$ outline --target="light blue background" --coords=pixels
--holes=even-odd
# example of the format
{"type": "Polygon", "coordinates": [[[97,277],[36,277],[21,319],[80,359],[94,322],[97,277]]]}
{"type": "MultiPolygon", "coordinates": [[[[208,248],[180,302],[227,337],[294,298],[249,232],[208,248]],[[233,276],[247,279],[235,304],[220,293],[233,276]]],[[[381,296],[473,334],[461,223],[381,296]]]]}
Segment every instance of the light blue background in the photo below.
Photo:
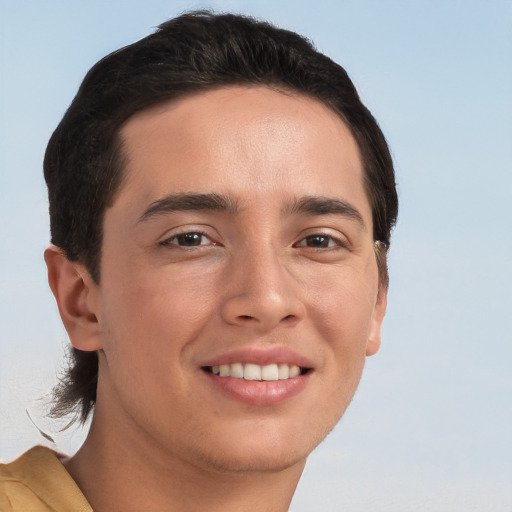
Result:
{"type": "MultiPolygon", "coordinates": [[[[47,428],[37,398],[52,388],[67,340],[47,286],[42,253],[48,241],[47,203],[41,165],[46,142],[69,104],[85,72],[103,55],[148,34],[156,25],[188,8],[210,7],[255,15],[308,36],[324,52],[345,66],[387,136],[395,158],[401,203],[400,219],[392,242],[390,299],[381,352],[369,360],[360,388],[344,419],[310,459],[292,506],[291,511],[511,512],[512,508],[512,2],[503,0],[417,1],[223,1],[211,2],[140,0],[0,0],[0,401],[0,460],[8,460],[42,439],[27,417],[27,406],[41,427],[47,428]]],[[[58,436],[57,443],[62,450],[72,450],[78,441],[68,434],[58,436]]]]}

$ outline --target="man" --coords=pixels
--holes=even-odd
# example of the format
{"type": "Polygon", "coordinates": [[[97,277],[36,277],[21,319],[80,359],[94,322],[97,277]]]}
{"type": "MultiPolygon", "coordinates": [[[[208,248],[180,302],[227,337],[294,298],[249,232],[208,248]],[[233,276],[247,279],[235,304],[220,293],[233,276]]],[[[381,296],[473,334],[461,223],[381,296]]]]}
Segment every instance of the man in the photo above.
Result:
{"type": "Polygon", "coordinates": [[[61,459],[39,446],[0,470],[0,510],[161,511],[286,511],[309,454],[338,422],[355,392],[366,357],[378,351],[387,290],[386,252],[398,209],[393,169],[386,141],[371,114],[361,103],[345,71],[296,34],[242,17],[201,12],[183,15],[162,25],[154,34],[101,60],[87,75],[77,95],[49,143],[45,159],[45,176],[49,190],[52,244],[45,253],[50,285],[73,348],[73,363],[56,395],[55,415],[77,411],[82,421],[94,414],[89,436],[76,456],[61,459]]]}

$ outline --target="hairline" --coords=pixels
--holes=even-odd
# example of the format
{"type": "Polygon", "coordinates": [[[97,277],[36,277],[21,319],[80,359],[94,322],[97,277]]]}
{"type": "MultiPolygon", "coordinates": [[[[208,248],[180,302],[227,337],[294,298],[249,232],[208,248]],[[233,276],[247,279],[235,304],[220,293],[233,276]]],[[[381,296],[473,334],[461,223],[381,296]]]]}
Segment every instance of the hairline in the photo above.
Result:
{"type": "MultiPolygon", "coordinates": [[[[100,285],[101,275],[101,264],[103,248],[104,222],[106,211],[113,205],[129,179],[127,168],[130,159],[126,146],[126,140],[123,136],[123,130],[136,116],[154,113],[165,105],[171,105],[187,99],[192,99],[203,94],[213,91],[234,89],[238,87],[246,89],[263,88],[288,96],[302,98],[314,101],[322,106],[335,115],[347,128],[355,143],[361,165],[362,175],[362,185],[369,203],[373,230],[375,227],[375,220],[374,216],[375,200],[368,183],[369,173],[366,160],[356,131],[346,117],[328,101],[307,91],[301,90],[279,81],[265,81],[261,79],[257,81],[245,81],[235,80],[231,83],[215,84],[201,84],[194,88],[185,91],[181,91],[142,107],[136,109],[118,124],[113,131],[112,142],[111,165],[118,170],[118,179],[110,196],[98,218],[99,248],[95,257],[92,262],[83,262],[86,267],[93,266],[87,269],[96,284],[100,285]]],[[[382,276],[379,266],[379,283],[382,276]]]]}

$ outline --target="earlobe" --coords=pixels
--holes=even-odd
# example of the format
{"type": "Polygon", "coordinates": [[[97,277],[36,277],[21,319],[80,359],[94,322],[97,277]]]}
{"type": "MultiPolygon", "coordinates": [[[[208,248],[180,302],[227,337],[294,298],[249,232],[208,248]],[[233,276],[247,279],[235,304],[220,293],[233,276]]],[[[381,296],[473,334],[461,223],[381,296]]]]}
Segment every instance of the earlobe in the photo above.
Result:
{"type": "Polygon", "coordinates": [[[386,311],[387,303],[387,287],[381,286],[379,289],[376,303],[371,322],[370,333],[366,348],[366,355],[369,356],[374,355],[379,350],[381,342],[381,331],[382,325],[386,311]]]}
{"type": "Polygon", "coordinates": [[[85,351],[94,351],[102,348],[99,334],[98,321],[94,309],[93,294],[96,290],[96,286],[92,281],[89,274],[80,264],[70,261],[57,246],[51,246],[46,249],[44,256],[48,271],[48,279],[50,287],[56,300],[60,315],[73,347],[85,351]]]}

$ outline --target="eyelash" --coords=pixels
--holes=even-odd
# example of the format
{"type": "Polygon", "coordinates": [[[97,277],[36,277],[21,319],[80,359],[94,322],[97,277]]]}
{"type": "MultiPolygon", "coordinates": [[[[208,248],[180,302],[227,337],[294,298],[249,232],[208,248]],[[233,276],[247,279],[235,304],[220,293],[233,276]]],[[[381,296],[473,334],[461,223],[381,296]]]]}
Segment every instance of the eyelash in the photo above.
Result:
{"type": "Polygon", "coordinates": [[[197,247],[206,246],[213,246],[217,245],[214,241],[210,244],[202,244],[200,243],[196,245],[181,245],[177,243],[172,243],[175,239],[179,241],[179,238],[184,237],[191,235],[199,235],[200,237],[204,237],[210,240],[212,239],[204,232],[199,230],[194,230],[175,234],[168,238],[158,243],[161,246],[174,246],[183,248],[188,249],[193,249],[197,247]]]}
{"type": "MultiPolygon", "coordinates": [[[[212,239],[204,232],[200,230],[194,230],[175,234],[159,243],[160,246],[173,246],[188,249],[194,249],[198,247],[205,246],[211,247],[219,244],[210,240],[212,239]],[[212,242],[208,244],[187,245],[173,242],[175,240],[179,242],[179,240],[191,235],[198,235],[202,238],[203,236],[212,242]]],[[[342,249],[347,249],[348,245],[345,240],[323,233],[314,233],[304,237],[294,244],[293,247],[302,247],[316,251],[342,249]],[[315,239],[327,240],[327,246],[310,246],[306,245],[308,241],[315,239]]]]}
{"type": "Polygon", "coordinates": [[[348,248],[348,245],[346,241],[340,238],[330,235],[323,233],[313,233],[303,238],[298,242],[294,244],[294,247],[305,247],[309,249],[316,250],[348,248]],[[327,240],[328,246],[309,246],[302,243],[316,238],[316,239],[320,239],[327,240]]]}

